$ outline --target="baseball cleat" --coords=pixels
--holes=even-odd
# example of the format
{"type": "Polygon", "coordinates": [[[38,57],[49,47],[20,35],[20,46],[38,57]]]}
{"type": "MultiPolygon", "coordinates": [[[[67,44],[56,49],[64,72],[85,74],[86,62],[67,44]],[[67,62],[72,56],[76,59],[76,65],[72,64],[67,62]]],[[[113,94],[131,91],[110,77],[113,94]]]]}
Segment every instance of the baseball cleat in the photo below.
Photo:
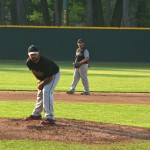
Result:
{"type": "Polygon", "coordinates": [[[55,120],[53,119],[49,119],[48,118],[44,119],[42,122],[41,120],[41,124],[46,125],[55,125],[55,120]]]}
{"type": "Polygon", "coordinates": [[[90,95],[90,92],[82,92],[81,95],[90,95]]]}
{"type": "Polygon", "coordinates": [[[31,116],[25,118],[25,121],[32,120],[41,120],[42,118],[41,114],[40,116],[29,115],[31,116]]]}
{"type": "Polygon", "coordinates": [[[65,92],[68,94],[74,94],[74,91],[70,90],[70,91],[65,92]]]}

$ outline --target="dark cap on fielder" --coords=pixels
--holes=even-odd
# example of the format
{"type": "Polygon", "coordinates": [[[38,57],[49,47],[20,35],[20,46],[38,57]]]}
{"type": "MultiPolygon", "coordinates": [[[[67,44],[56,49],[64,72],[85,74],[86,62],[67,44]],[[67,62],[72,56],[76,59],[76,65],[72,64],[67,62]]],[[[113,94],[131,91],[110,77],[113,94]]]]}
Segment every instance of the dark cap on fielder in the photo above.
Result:
{"type": "Polygon", "coordinates": [[[78,38],[77,43],[84,43],[84,40],[83,39],[79,39],[78,38]]]}
{"type": "Polygon", "coordinates": [[[39,54],[39,50],[38,49],[35,45],[30,45],[32,46],[29,46],[28,50],[28,54],[39,54]]]}

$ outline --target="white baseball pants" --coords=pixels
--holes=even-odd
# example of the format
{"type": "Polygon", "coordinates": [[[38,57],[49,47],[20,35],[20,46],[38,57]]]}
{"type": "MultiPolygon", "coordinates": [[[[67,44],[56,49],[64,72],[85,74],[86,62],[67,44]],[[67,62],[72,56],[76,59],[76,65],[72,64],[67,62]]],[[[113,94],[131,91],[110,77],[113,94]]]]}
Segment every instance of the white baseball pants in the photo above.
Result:
{"type": "Polygon", "coordinates": [[[44,86],[43,89],[44,90],[38,90],[37,97],[36,105],[34,110],[32,114],[32,115],[37,116],[41,115],[41,113],[44,109],[45,117],[45,118],[52,119],[54,119],[54,111],[53,104],[54,100],[53,93],[56,86],[60,78],[60,72],[59,72],[53,76],[53,80],[49,83],[44,86]]]}
{"type": "Polygon", "coordinates": [[[73,81],[72,86],[71,84],[71,89],[69,90],[75,91],[75,89],[81,77],[81,80],[84,87],[84,92],[89,92],[89,86],[87,74],[88,68],[88,64],[84,64],[82,65],[78,68],[75,68],[74,72],[73,81]]]}

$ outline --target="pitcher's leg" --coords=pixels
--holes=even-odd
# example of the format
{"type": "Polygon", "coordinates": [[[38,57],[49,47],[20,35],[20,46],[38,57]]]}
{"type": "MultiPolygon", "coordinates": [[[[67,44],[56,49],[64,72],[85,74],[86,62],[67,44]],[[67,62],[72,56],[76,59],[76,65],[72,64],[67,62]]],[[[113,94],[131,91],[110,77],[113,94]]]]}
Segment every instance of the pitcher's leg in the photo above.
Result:
{"type": "Polygon", "coordinates": [[[49,91],[45,92],[47,91],[44,91],[44,98],[45,96],[43,105],[45,114],[45,118],[52,119],[54,119],[54,111],[53,104],[54,100],[52,94],[53,96],[53,93],[49,93],[49,91]]]}
{"type": "Polygon", "coordinates": [[[42,90],[38,90],[37,97],[37,99],[35,107],[33,111],[32,115],[36,116],[40,116],[42,111],[43,111],[43,91],[42,90]]]}
{"type": "Polygon", "coordinates": [[[48,119],[52,119],[53,121],[54,117],[54,112],[53,103],[54,99],[53,96],[53,92],[58,82],[60,77],[60,73],[56,73],[58,74],[54,75],[53,80],[48,84],[44,86],[43,91],[43,104],[45,115],[45,117],[48,119]]]}

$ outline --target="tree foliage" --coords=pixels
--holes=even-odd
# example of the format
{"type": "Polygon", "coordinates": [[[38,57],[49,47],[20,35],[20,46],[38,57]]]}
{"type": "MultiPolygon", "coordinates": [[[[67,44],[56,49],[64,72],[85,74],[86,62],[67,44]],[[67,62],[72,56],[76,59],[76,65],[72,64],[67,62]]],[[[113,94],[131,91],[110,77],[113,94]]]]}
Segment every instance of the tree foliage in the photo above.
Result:
{"type": "Polygon", "coordinates": [[[64,17],[67,17],[68,23],[67,25],[72,26],[109,26],[118,27],[122,26],[141,27],[150,27],[150,0],[0,0],[0,24],[24,25],[43,25],[48,26],[55,25],[59,26],[63,25],[63,21],[64,17]],[[67,12],[67,16],[65,16],[64,11],[63,2],[67,2],[68,9],[67,12]]]}

